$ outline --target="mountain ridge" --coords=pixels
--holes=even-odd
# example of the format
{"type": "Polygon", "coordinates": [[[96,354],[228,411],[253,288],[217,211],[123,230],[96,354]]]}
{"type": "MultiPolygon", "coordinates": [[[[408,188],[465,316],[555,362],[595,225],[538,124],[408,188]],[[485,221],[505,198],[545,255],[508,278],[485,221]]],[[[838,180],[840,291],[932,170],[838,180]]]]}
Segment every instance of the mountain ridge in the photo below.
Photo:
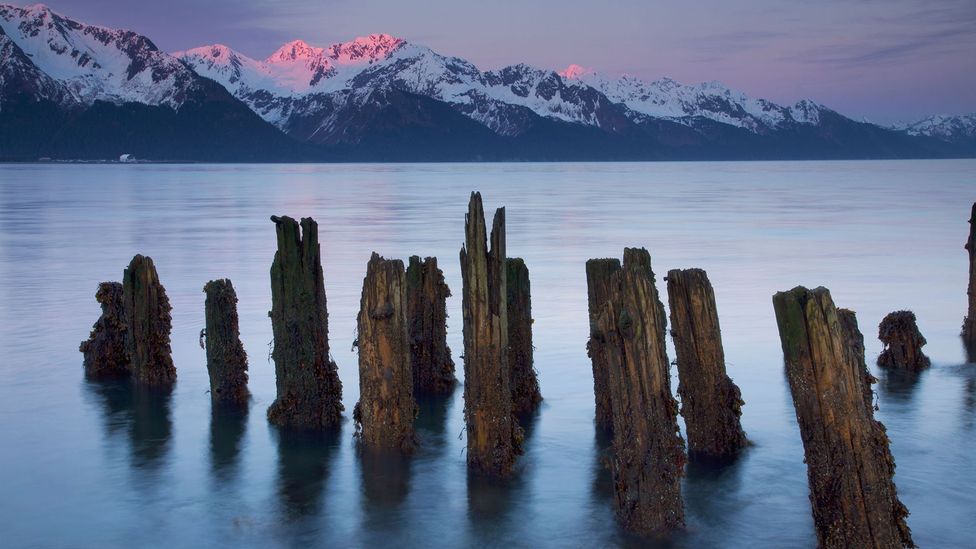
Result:
{"type": "Polygon", "coordinates": [[[0,150],[0,159],[48,156],[92,158],[141,143],[140,157],[187,160],[412,160],[589,160],[877,158],[976,156],[975,123],[964,117],[887,128],[853,120],[809,99],[786,107],[713,82],[687,86],[666,77],[649,83],[631,76],[609,78],[574,64],[559,72],[521,63],[485,72],[463,58],[449,56],[389,34],[373,34],[321,47],[297,39],[286,43],[260,61],[219,43],[168,54],[159,50],[149,38],[130,31],[83,24],[39,4],[22,8],[0,3],[0,150]],[[101,143],[83,143],[97,135],[101,143]]]}

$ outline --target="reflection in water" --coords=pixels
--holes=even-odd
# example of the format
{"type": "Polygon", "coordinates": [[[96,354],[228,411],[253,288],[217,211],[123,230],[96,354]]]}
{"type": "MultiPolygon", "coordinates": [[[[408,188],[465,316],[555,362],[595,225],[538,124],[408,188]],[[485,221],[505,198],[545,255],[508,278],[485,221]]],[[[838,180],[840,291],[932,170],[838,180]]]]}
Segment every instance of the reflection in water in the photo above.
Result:
{"type": "Polygon", "coordinates": [[[591,487],[591,497],[596,505],[613,505],[613,479],[609,464],[612,442],[612,433],[608,430],[595,426],[591,487]]]}
{"type": "Polygon", "coordinates": [[[363,508],[366,519],[373,529],[386,525],[398,516],[395,512],[409,494],[411,478],[411,457],[395,451],[386,452],[369,449],[357,444],[357,448],[362,480],[363,508]]]}
{"type": "Polygon", "coordinates": [[[896,402],[910,404],[914,397],[915,391],[920,379],[924,372],[916,372],[887,368],[883,368],[880,377],[878,384],[880,388],[885,394],[885,396],[896,402]]]}
{"type": "MultiPolygon", "coordinates": [[[[517,463],[512,477],[505,479],[495,479],[473,473],[468,469],[467,479],[468,517],[478,535],[478,539],[491,539],[492,531],[496,529],[508,519],[515,508],[515,503],[527,500],[524,492],[530,481],[519,466],[525,463],[517,463]]],[[[539,411],[518,419],[524,433],[523,448],[529,448],[539,413],[539,411]]]]}
{"type": "Polygon", "coordinates": [[[420,442],[420,450],[424,451],[433,448],[444,448],[447,444],[446,428],[448,412],[454,400],[455,390],[449,394],[437,396],[429,396],[423,395],[417,396],[418,415],[414,425],[420,442]]]}
{"type": "Polygon", "coordinates": [[[963,346],[965,353],[967,363],[971,364],[976,363],[976,344],[968,342],[965,338],[961,338],[963,346]]]}
{"type": "Polygon", "coordinates": [[[330,463],[340,444],[341,429],[323,432],[309,431],[296,431],[271,427],[277,439],[279,462],[278,492],[281,501],[282,513],[287,520],[295,520],[318,514],[330,463]]]}
{"type": "Polygon", "coordinates": [[[130,462],[132,467],[140,469],[158,469],[162,464],[168,452],[172,431],[170,404],[172,393],[172,387],[148,387],[135,385],[129,380],[86,381],[88,387],[99,399],[102,405],[107,435],[114,437],[123,429],[128,431],[130,450],[130,462]]]}
{"type": "Polygon", "coordinates": [[[243,439],[246,429],[249,409],[247,405],[232,405],[213,403],[211,410],[210,437],[210,447],[211,469],[214,477],[217,481],[224,482],[232,480],[235,476],[243,439]]]}
{"type": "Polygon", "coordinates": [[[687,517],[708,517],[709,524],[721,530],[728,527],[730,521],[737,520],[738,515],[737,511],[741,505],[741,496],[742,472],[748,455],[741,455],[736,459],[731,459],[726,461],[697,459],[688,463],[682,488],[687,517]]]}

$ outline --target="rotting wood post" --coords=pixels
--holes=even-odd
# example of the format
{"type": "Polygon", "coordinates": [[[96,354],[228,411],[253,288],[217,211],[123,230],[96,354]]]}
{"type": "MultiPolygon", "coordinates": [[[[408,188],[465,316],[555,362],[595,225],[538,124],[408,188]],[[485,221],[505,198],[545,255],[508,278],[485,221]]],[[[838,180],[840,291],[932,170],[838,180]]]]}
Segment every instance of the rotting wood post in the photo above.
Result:
{"type": "Polygon", "coordinates": [[[150,385],[162,385],[174,383],[176,379],[176,370],[171,357],[170,335],[171,331],[171,306],[165,290],[159,280],[157,271],[151,258],[136,254],[125,271],[123,278],[123,292],[124,314],[127,327],[125,341],[133,379],[138,383],[150,385]]]}
{"type": "Polygon", "coordinates": [[[517,455],[521,453],[522,431],[512,413],[511,377],[508,359],[507,291],[505,261],[505,209],[500,207],[495,213],[491,235],[491,248],[487,250],[485,218],[480,193],[472,193],[465,221],[465,245],[460,252],[463,287],[462,297],[465,381],[464,385],[465,417],[467,436],[467,462],[470,469],[490,476],[505,477],[511,474],[517,455]]]}
{"type": "Polygon", "coordinates": [[[358,437],[363,444],[373,449],[398,449],[404,452],[412,451],[416,443],[414,424],[418,409],[413,393],[413,376],[411,369],[410,349],[407,325],[407,306],[406,279],[403,262],[399,260],[386,260],[374,252],[368,262],[357,322],[358,330],[357,342],[359,358],[360,400],[355,406],[353,416],[358,428],[358,437]]]}
{"type": "Polygon", "coordinates": [[[312,218],[303,218],[300,225],[293,218],[272,216],[271,220],[276,224],[277,250],[271,269],[272,309],[269,313],[272,323],[274,339],[272,355],[275,363],[277,398],[268,410],[268,420],[279,426],[309,429],[337,428],[340,424],[343,407],[341,400],[342,388],[335,362],[331,359],[328,340],[328,315],[317,223],[312,218]]]}
{"type": "Polygon", "coordinates": [[[248,399],[248,360],[240,339],[239,320],[237,309],[238,299],[232,283],[229,279],[210,280],[202,289],[206,295],[205,306],[205,330],[201,339],[205,344],[208,372],[210,380],[211,398],[214,403],[245,404],[248,399]]]}
{"type": "Polygon", "coordinates": [[[681,415],[685,419],[689,456],[723,460],[733,457],[749,444],[740,422],[742,402],[740,390],[727,374],[719,321],[713,289],[705,271],[700,269],[670,270],[666,278],[670,309],[671,333],[675,346],[679,383],[677,391],[681,401],[681,415]]]}
{"type": "Polygon", "coordinates": [[[446,301],[451,295],[442,272],[438,267],[436,258],[428,257],[423,260],[418,256],[411,256],[406,272],[408,324],[414,392],[418,394],[443,394],[452,392],[456,384],[455,367],[447,341],[447,318],[446,301]]]}
{"type": "Polygon", "coordinates": [[[914,547],[906,518],[908,511],[899,500],[893,480],[894,464],[884,426],[874,419],[871,406],[865,397],[863,358],[855,360],[859,350],[852,347],[828,290],[798,287],[789,291],[777,293],[773,300],[788,378],[805,451],[814,521],[820,547],[827,549],[852,547],[871,548],[914,547]]]}
{"type": "Polygon", "coordinates": [[[595,337],[597,319],[602,312],[604,305],[612,294],[610,285],[611,275],[621,269],[620,259],[610,258],[608,259],[591,259],[586,262],[586,271],[588,294],[588,304],[590,333],[587,344],[587,352],[591,360],[594,385],[595,407],[595,421],[598,428],[605,431],[612,431],[613,421],[608,382],[608,368],[602,342],[600,338],[595,337]]]}
{"type": "Polygon", "coordinates": [[[855,311],[838,307],[837,312],[843,338],[845,342],[844,348],[851,353],[851,359],[857,366],[858,370],[861,374],[863,396],[868,407],[874,409],[874,397],[872,385],[878,381],[870,372],[865,360],[865,349],[864,338],[859,329],[855,311]]]}
{"type": "Polygon", "coordinates": [[[930,366],[930,359],[920,350],[927,342],[918,329],[915,314],[910,311],[903,310],[890,313],[886,315],[879,325],[879,337],[884,347],[877,362],[880,367],[918,372],[930,366]]]}
{"type": "Polygon", "coordinates": [[[123,285],[118,282],[101,282],[94,296],[101,307],[101,314],[92,329],[89,339],[81,343],[79,350],[83,353],[85,374],[88,379],[103,379],[124,377],[129,375],[129,363],[125,341],[126,326],[124,314],[123,285]]]}
{"type": "Polygon", "coordinates": [[[968,352],[971,355],[976,355],[976,203],[974,203],[971,211],[969,236],[965,245],[968,254],[969,262],[968,305],[968,313],[964,320],[962,331],[962,336],[968,352]]]}
{"type": "Polygon", "coordinates": [[[613,273],[610,282],[611,294],[598,317],[593,338],[599,341],[606,361],[613,420],[613,455],[611,459],[617,515],[626,529],[642,535],[659,536],[684,527],[685,522],[680,480],[685,462],[684,445],[677,424],[677,404],[671,393],[669,367],[665,344],[665,315],[655,287],[649,254],[644,249],[626,249],[623,268],[613,273]]]}
{"type": "Polygon", "coordinates": [[[511,372],[511,383],[513,410],[517,415],[525,415],[535,410],[543,400],[533,362],[532,323],[529,272],[522,258],[506,258],[508,334],[508,359],[511,372]]]}

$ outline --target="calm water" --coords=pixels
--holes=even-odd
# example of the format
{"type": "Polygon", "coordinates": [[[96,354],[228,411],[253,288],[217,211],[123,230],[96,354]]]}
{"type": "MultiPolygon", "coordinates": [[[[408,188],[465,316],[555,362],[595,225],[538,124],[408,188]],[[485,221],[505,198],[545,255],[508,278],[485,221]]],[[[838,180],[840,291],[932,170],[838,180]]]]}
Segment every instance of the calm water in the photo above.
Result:
{"type": "MultiPolygon", "coordinates": [[[[670,268],[705,267],[715,287],[729,370],[747,400],[742,423],[756,446],[724,470],[690,470],[684,484],[688,531],[673,541],[677,547],[807,547],[815,544],[801,443],[785,378],[770,295],[799,284],[830,287],[837,304],[857,311],[871,363],[879,353],[876,325],[889,310],[915,310],[934,366],[915,381],[878,375],[877,400],[898,466],[896,480],[917,542],[924,547],[972,547],[976,522],[976,365],[966,364],[958,335],[966,304],[968,214],[976,193],[976,161],[895,162],[338,166],[0,165],[0,543],[6,546],[456,546],[616,546],[637,543],[618,530],[593,428],[592,377],[585,347],[588,329],[584,261],[592,257],[620,256],[625,245],[648,247],[658,278],[670,268]],[[274,396],[268,273],[276,244],[270,214],[316,217],[322,236],[332,349],[341,371],[347,419],[358,397],[357,357],[351,349],[365,263],[374,250],[388,257],[436,255],[455,294],[460,295],[459,255],[468,194],[481,189],[487,209],[507,205],[509,255],[525,257],[532,279],[536,359],[545,402],[529,433],[518,476],[505,486],[468,479],[465,468],[461,389],[448,400],[424,403],[418,426],[424,446],[408,464],[384,469],[358,458],[350,418],[336,437],[300,438],[268,426],[264,413],[274,396]],[[173,352],[180,379],[170,396],[135,401],[124,386],[85,383],[78,347],[100,312],[93,296],[98,281],[117,280],[134,253],[152,255],[174,306],[173,352]],[[196,342],[204,321],[204,282],[231,277],[240,298],[241,334],[250,359],[253,400],[247,416],[212,415],[204,353],[196,342]]],[[[461,371],[460,296],[449,300],[449,341],[461,371]]]]}

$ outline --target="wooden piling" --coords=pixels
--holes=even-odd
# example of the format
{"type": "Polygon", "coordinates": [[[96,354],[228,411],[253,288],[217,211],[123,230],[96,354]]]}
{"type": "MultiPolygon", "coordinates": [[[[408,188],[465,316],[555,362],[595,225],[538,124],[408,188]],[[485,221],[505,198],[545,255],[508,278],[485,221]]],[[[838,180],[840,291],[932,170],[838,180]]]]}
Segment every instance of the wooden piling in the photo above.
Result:
{"type": "Polygon", "coordinates": [[[873,411],[865,396],[863,359],[855,360],[859,349],[854,349],[844,332],[839,315],[828,290],[797,287],[790,291],[777,293],[773,300],[788,378],[805,451],[814,520],[820,547],[828,549],[854,547],[872,548],[915,547],[905,519],[908,512],[898,498],[893,480],[894,464],[884,426],[873,418],[873,411]]]}
{"type": "Polygon", "coordinates": [[[272,216],[271,220],[276,224],[277,250],[271,269],[272,309],[269,313],[272,323],[274,338],[272,356],[275,362],[277,398],[268,411],[269,421],[280,426],[309,429],[335,428],[340,425],[343,408],[341,400],[342,386],[335,363],[330,356],[328,338],[328,316],[317,224],[312,218],[303,218],[300,225],[293,218],[272,216]]]}
{"type": "Polygon", "coordinates": [[[879,355],[877,364],[882,367],[918,372],[930,367],[930,359],[920,350],[927,342],[918,329],[915,313],[904,310],[888,313],[879,325],[879,338],[883,344],[883,352],[879,355]]]}
{"type": "Polygon", "coordinates": [[[844,349],[852,354],[850,359],[856,365],[862,380],[861,386],[866,405],[870,408],[874,409],[872,385],[878,381],[870,372],[865,360],[865,349],[864,338],[859,329],[855,311],[838,307],[837,312],[842,335],[844,339],[844,349]]]}
{"type": "Polygon", "coordinates": [[[962,336],[968,352],[971,355],[976,354],[976,203],[974,203],[971,211],[969,236],[965,245],[968,254],[969,262],[968,303],[968,313],[964,320],[962,331],[962,336]]]}
{"type": "Polygon", "coordinates": [[[588,355],[591,359],[594,384],[595,408],[595,422],[598,429],[606,431],[612,431],[613,421],[608,382],[608,368],[602,340],[594,335],[597,331],[596,324],[605,304],[612,293],[610,284],[611,276],[621,269],[621,263],[619,259],[612,258],[608,259],[591,259],[586,262],[586,270],[588,293],[588,304],[590,331],[587,347],[588,355]]]}
{"type": "Polygon", "coordinates": [[[452,295],[442,273],[438,267],[436,258],[431,257],[421,260],[419,256],[411,256],[406,272],[408,324],[414,392],[418,394],[444,394],[452,392],[456,384],[455,367],[447,341],[447,320],[446,299],[452,295]]]}
{"type": "Polygon", "coordinates": [[[611,459],[617,515],[626,529],[639,534],[658,536],[683,527],[685,523],[680,481],[685,461],[684,446],[677,424],[677,404],[671,394],[669,366],[665,345],[665,315],[655,287],[649,254],[644,249],[626,249],[623,268],[613,273],[610,278],[611,293],[598,316],[593,337],[598,341],[605,356],[613,421],[613,455],[611,459]]]}
{"type": "Polygon", "coordinates": [[[511,372],[511,383],[513,411],[516,415],[526,415],[535,410],[543,400],[533,362],[532,323],[529,272],[522,258],[506,258],[508,337],[508,359],[511,372]]]}
{"type": "Polygon", "coordinates": [[[229,279],[210,280],[202,289],[206,295],[205,306],[205,326],[204,337],[210,386],[211,398],[214,403],[239,404],[246,404],[249,396],[247,385],[248,381],[248,360],[240,339],[239,320],[237,309],[238,299],[232,283],[229,279]]]}
{"type": "Polygon", "coordinates": [[[357,323],[358,329],[357,343],[359,354],[360,398],[354,409],[354,416],[360,441],[367,447],[377,449],[397,449],[409,453],[415,446],[414,422],[418,409],[414,396],[407,322],[407,285],[403,262],[399,260],[386,260],[374,252],[367,266],[357,323]]]}
{"type": "Polygon", "coordinates": [[[85,374],[88,379],[103,379],[124,377],[129,375],[129,362],[125,342],[126,325],[124,316],[123,285],[117,282],[101,282],[94,296],[101,307],[101,315],[93,326],[89,339],[81,343],[79,350],[83,353],[85,374]]]}
{"type": "Polygon", "coordinates": [[[512,413],[511,374],[508,361],[507,284],[505,264],[505,209],[500,207],[495,213],[491,235],[491,249],[487,248],[484,212],[480,193],[472,193],[465,221],[465,245],[460,252],[463,287],[462,297],[465,381],[464,392],[467,439],[467,463],[471,470],[491,476],[504,477],[511,474],[517,455],[521,453],[522,431],[512,413]]]}
{"type": "Polygon", "coordinates": [[[721,460],[733,457],[749,444],[740,422],[743,402],[739,388],[727,375],[720,327],[713,289],[705,271],[700,269],[670,270],[666,278],[671,318],[671,333],[675,346],[679,379],[678,392],[681,402],[680,411],[685,421],[689,456],[721,460]]]}
{"type": "Polygon", "coordinates": [[[151,258],[136,254],[125,271],[123,278],[123,291],[124,315],[127,326],[125,341],[133,379],[138,383],[149,385],[165,385],[176,381],[176,370],[172,360],[170,343],[171,323],[171,306],[165,290],[159,280],[158,274],[151,258]]]}

